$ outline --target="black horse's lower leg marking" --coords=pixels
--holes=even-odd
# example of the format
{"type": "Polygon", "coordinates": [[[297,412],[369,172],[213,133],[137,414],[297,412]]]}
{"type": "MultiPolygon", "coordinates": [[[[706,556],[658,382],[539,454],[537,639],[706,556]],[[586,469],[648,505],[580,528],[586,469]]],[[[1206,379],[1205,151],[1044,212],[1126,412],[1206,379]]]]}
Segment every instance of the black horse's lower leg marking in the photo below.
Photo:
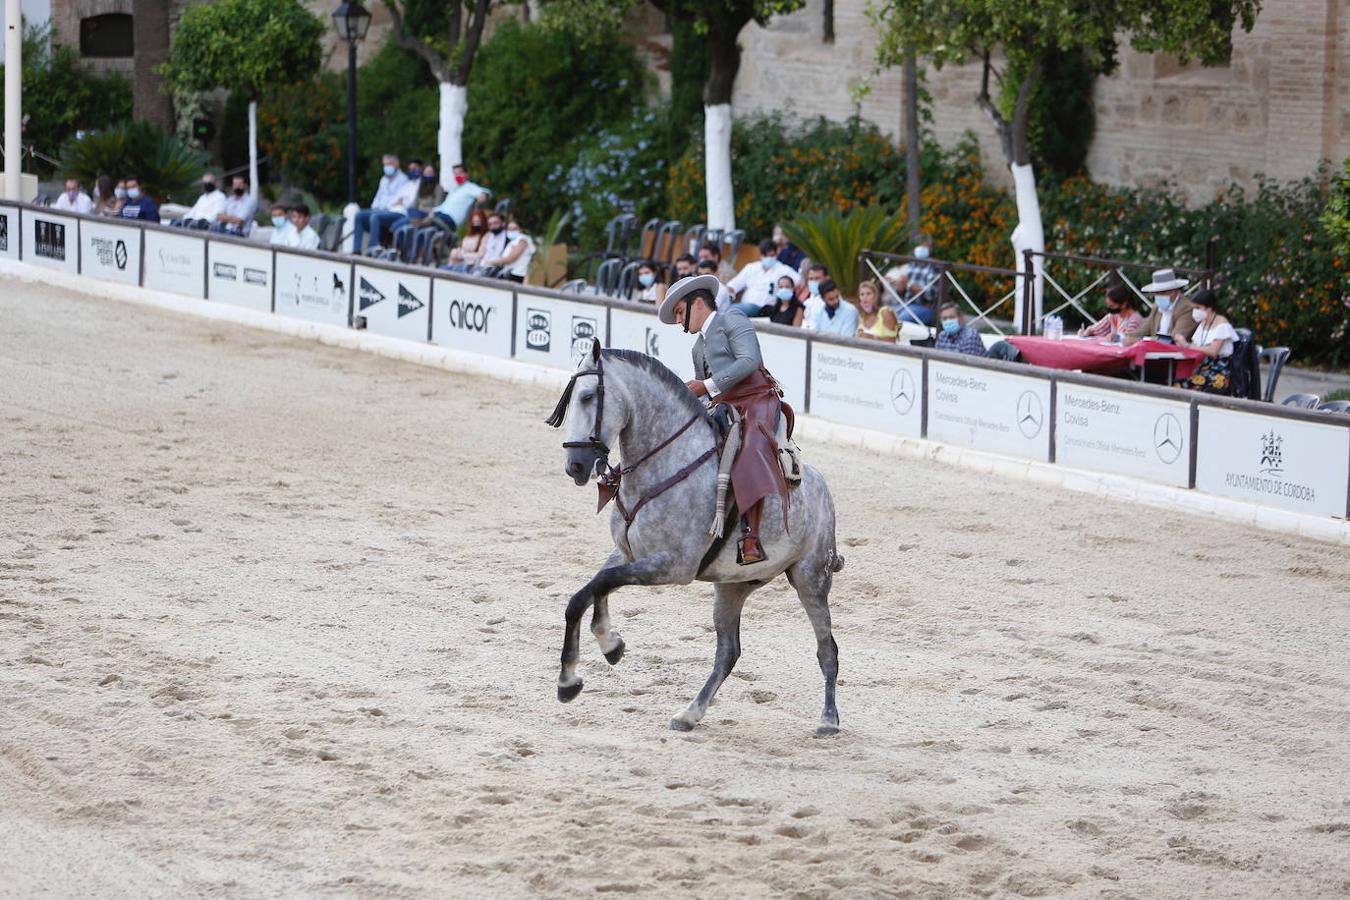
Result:
{"type": "MultiPolygon", "coordinates": [[[[618,562],[625,558],[616,551],[598,573],[569,600],[565,615],[565,634],[561,657],[561,670],[558,685],[558,699],[563,702],[568,702],[576,697],[582,689],[583,681],[575,672],[579,654],[581,621],[588,608],[604,600],[610,592],[622,586],[659,583],[669,579],[668,567],[670,563],[665,554],[657,554],[626,563],[618,562]]],[[[622,640],[609,631],[607,602],[602,609],[598,605],[593,620],[592,629],[611,664],[617,663],[623,652],[622,640]]]]}
{"type": "Polygon", "coordinates": [[[688,732],[702,719],[720,687],[735,666],[741,652],[740,635],[740,621],[745,600],[760,583],[720,583],[715,586],[714,622],[717,636],[717,648],[713,670],[701,691],[685,710],[671,720],[671,729],[688,732]]]}

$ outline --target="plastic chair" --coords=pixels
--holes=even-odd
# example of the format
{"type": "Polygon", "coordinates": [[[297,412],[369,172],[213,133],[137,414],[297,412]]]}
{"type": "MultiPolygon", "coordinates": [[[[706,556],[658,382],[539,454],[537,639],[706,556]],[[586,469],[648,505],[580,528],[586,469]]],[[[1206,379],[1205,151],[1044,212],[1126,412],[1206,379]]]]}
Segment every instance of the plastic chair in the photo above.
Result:
{"type": "Polygon", "coordinates": [[[734,267],[740,249],[745,239],[745,232],[739,228],[727,232],[722,236],[721,241],[723,245],[722,259],[729,265],[734,267]]]}
{"type": "Polygon", "coordinates": [[[513,202],[511,198],[504,198],[499,200],[493,209],[493,212],[504,217],[509,217],[513,207],[513,202]]]}
{"type": "Polygon", "coordinates": [[[657,236],[663,224],[663,220],[659,218],[652,218],[643,224],[635,256],[642,259],[652,259],[656,250],[657,236]]]}
{"type": "Polygon", "coordinates": [[[679,255],[680,236],[683,229],[682,223],[677,220],[672,220],[664,223],[658,231],[650,261],[662,266],[668,266],[673,264],[674,258],[679,255]]]}
{"type": "Polygon", "coordinates": [[[391,237],[391,248],[394,258],[404,262],[410,261],[412,252],[412,236],[417,226],[412,223],[406,223],[393,230],[391,237]]]}
{"type": "Polygon", "coordinates": [[[1346,414],[1350,414],[1350,400],[1334,400],[1323,403],[1319,406],[1319,410],[1333,413],[1346,414]]]}
{"type": "Polygon", "coordinates": [[[1233,396],[1255,400],[1259,400],[1261,396],[1260,383],[1259,346],[1254,343],[1252,330],[1244,328],[1239,328],[1234,330],[1239,339],[1234,341],[1231,359],[1232,373],[1231,383],[1233,396]]]}
{"type": "Polygon", "coordinates": [[[634,260],[625,264],[620,271],[617,280],[615,294],[624,299],[631,300],[633,290],[637,283],[637,272],[643,261],[634,260]]]}
{"type": "Polygon", "coordinates": [[[570,292],[579,294],[584,293],[589,284],[582,278],[576,278],[565,282],[559,289],[562,292],[566,293],[570,292]]]}
{"type": "Polygon", "coordinates": [[[1273,402],[1277,383],[1282,370],[1291,355],[1290,347],[1270,347],[1261,349],[1259,354],[1261,361],[1268,365],[1266,383],[1262,399],[1268,402],[1273,402]]]}
{"type": "Polygon", "coordinates": [[[699,224],[692,226],[686,230],[683,240],[683,248],[682,252],[696,256],[699,247],[705,239],[704,236],[707,230],[705,225],[699,224]]]}
{"type": "Polygon", "coordinates": [[[1320,404],[1320,396],[1312,394],[1302,393],[1287,396],[1280,405],[1308,409],[1317,409],[1320,404]]]}
{"type": "Polygon", "coordinates": [[[617,258],[603,261],[597,269],[594,281],[597,292],[605,295],[612,296],[616,293],[617,289],[620,271],[623,265],[623,261],[617,258]]]}

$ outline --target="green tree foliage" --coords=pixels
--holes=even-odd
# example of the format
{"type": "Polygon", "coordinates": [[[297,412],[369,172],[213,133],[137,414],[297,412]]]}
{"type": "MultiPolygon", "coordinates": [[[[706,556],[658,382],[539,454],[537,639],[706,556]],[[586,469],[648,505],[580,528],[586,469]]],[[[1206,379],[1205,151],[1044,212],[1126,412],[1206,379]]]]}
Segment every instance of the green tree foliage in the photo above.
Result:
{"type": "MultiPolygon", "coordinates": [[[[100,75],[80,62],[79,55],[73,48],[51,44],[51,28],[25,25],[24,29],[22,50],[23,60],[22,84],[24,113],[29,117],[23,136],[24,143],[47,155],[56,156],[63,145],[78,131],[94,131],[131,119],[132,96],[130,83],[120,74],[100,75]]],[[[40,177],[48,177],[53,173],[50,164],[35,158],[30,165],[40,177]]],[[[0,97],[0,111],[4,100],[0,97]]]]}
{"type": "Polygon", "coordinates": [[[570,166],[576,158],[576,141],[627,119],[642,102],[644,71],[633,49],[609,31],[604,52],[580,45],[565,33],[538,26],[524,26],[507,19],[482,47],[469,90],[469,107],[465,130],[465,159],[472,173],[482,176],[498,197],[511,196],[526,216],[543,216],[555,209],[568,208],[571,199],[559,194],[548,177],[560,166],[570,166]]]}
{"type": "Polygon", "coordinates": [[[116,180],[130,174],[137,175],[147,193],[161,202],[169,200],[182,201],[190,196],[207,163],[207,155],[159,128],[146,122],[128,122],[69,141],[62,149],[58,171],[61,177],[75,177],[87,186],[93,185],[99,175],[107,174],[116,180]]]}
{"type": "MultiPolygon", "coordinates": [[[[1033,90],[1028,106],[1027,135],[1032,163],[1038,171],[1064,177],[1083,174],[1095,130],[1095,111],[1092,97],[1097,68],[1085,52],[1079,49],[1049,55],[1043,60],[1042,73],[1033,90]]],[[[1017,92],[1024,76],[1026,62],[1014,65],[1004,79],[1000,106],[1003,116],[1010,119],[1014,114],[1017,92]]]]}
{"type": "MultiPolygon", "coordinates": [[[[346,109],[346,86],[335,73],[323,72],[313,79],[268,89],[262,96],[259,106],[259,150],[270,159],[272,171],[279,175],[285,186],[298,188],[311,193],[325,204],[336,205],[345,199],[347,130],[346,109]]],[[[235,103],[235,107],[242,112],[243,104],[235,103]]]]}
{"type": "Polygon", "coordinates": [[[870,11],[879,33],[878,58],[884,64],[897,64],[908,51],[929,57],[936,66],[978,59],[986,65],[979,102],[997,127],[1006,159],[1011,163],[1029,164],[1028,117],[1031,95],[1053,57],[1077,52],[1092,72],[1109,73],[1116,67],[1117,35],[1122,35],[1140,52],[1169,52],[1185,61],[1193,57],[1208,65],[1226,60],[1231,48],[1231,33],[1236,24],[1250,31],[1262,0],[1100,0],[1091,4],[1073,0],[1044,0],[1034,3],[1010,3],[1005,0],[880,0],[870,11]],[[1000,108],[990,90],[991,75],[1012,97],[1011,109],[1000,108]],[[995,52],[1001,52],[1009,64],[1001,70],[991,63],[995,52]],[[1010,84],[1009,72],[1020,80],[1010,84]]]}
{"type": "Polygon", "coordinates": [[[698,34],[694,23],[681,19],[671,21],[672,45],[670,62],[671,84],[670,113],[668,119],[670,125],[669,160],[681,157],[702,120],[702,93],[709,74],[709,55],[706,40],[698,34]]]}
{"type": "Polygon", "coordinates": [[[1321,221],[1332,240],[1338,254],[1350,262],[1350,156],[1344,162],[1341,175],[1334,180],[1321,221]]]}
{"type": "Polygon", "coordinates": [[[169,60],[161,71],[173,90],[202,91],[221,87],[256,97],[269,87],[294,83],[297,78],[317,71],[321,63],[320,39],[325,29],[324,22],[309,11],[300,0],[218,0],[214,3],[191,5],[183,13],[174,34],[169,60]]]}

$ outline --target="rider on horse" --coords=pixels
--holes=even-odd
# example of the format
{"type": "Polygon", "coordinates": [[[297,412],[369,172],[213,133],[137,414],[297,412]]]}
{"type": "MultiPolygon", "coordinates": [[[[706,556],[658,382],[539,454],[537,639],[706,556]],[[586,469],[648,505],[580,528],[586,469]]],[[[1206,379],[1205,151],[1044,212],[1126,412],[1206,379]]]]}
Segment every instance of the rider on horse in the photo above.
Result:
{"type": "Polygon", "coordinates": [[[755,329],[744,313],[734,307],[718,311],[716,301],[721,284],[715,276],[706,274],[681,279],[670,287],[659,310],[659,320],[666,324],[681,324],[685,332],[699,334],[692,350],[695,378],[686,384],[696,396],[705,397],[713,408],[723,403],[736,409],[742,424],[742,442],[731,468],[731,484],[737,506],[741,511],[742,537],[738,543],[738,562],[746,566],[766,559],[759,535],[763,499],[777,492],[782,498],[786,525],[787,486],[778,456],[777,426],[782,392],[763,364],[755,329]]]}

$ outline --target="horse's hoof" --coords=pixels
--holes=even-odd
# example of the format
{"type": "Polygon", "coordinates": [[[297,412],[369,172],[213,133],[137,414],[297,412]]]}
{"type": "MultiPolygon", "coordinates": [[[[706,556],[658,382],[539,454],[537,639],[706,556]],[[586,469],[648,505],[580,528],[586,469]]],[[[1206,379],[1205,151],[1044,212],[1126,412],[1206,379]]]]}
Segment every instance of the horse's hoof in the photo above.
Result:
{"type": "Polygon", "coordinates": [[[823,724],[816,729],[815,734],[816,737],[831,737],[837,735],[840,730],[838,725],[823,724]]]}
{"type": "Polygon", "coordinates": [[[625,652],[625,644],[621,639],[614,648],[604,654],[606,661],[612,666],[617,665],[623,659],[625,652]]]}
{"type": "Polygon", "coordinates": [[[559,684],[557,691],[559,702],[568,703],[577,697],[583,688],[583,681],[579,679],[573,684],[567,685],[559,684]]]}
{"type": "Polygon", "coordinates": [[[670,727],[672,731],[689,732],[694,729],[695,724],[688,721],[682,718],[676,717],[671,720],[670,727]]]}

